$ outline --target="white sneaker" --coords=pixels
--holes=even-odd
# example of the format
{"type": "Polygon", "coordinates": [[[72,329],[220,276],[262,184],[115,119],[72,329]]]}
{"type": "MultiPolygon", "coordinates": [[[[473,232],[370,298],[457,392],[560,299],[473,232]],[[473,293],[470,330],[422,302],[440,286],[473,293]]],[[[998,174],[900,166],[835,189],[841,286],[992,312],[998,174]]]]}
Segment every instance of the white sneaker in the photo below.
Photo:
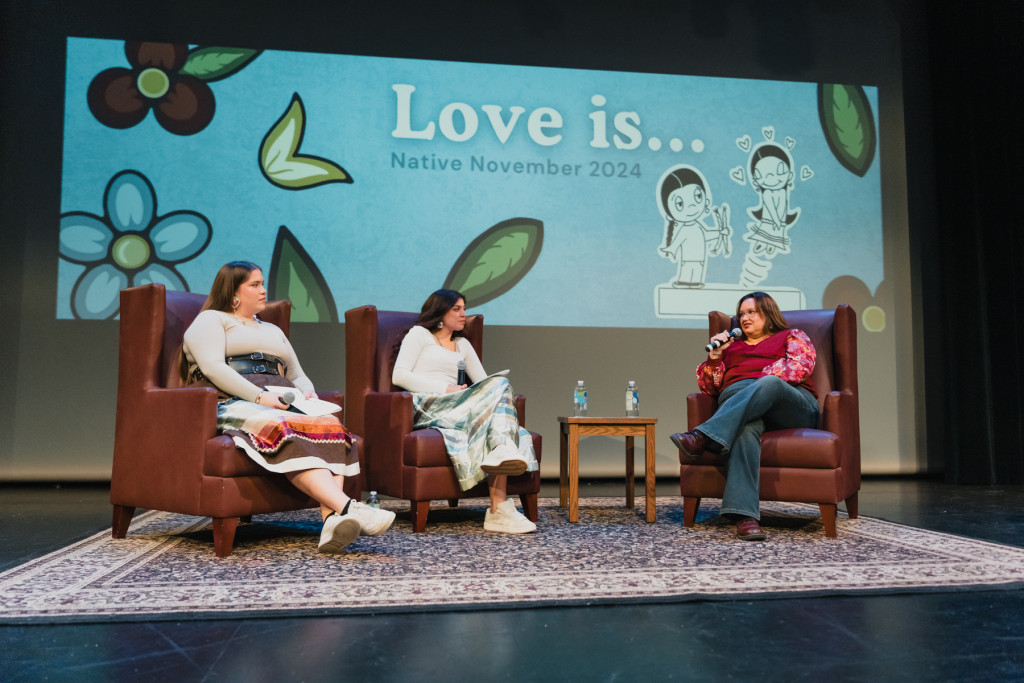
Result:
{"type": "Polygon", "coordinates": [[[336,554],[359,537],[361,528],[360,522],[350,514],[342,515],[334,512],[325,519],[320,538],[318,549],[320,553],[336,554]]]}
{"type": "Polygon", "coordinates": [[[528,466],[527,462],[519,453],[518,449],[508,441],[490,451],[481,464],[481,468],[485,473],[493,475],[505,475],[516,476],[525,472],[528,466]]]}
{"type": "Polygon", "coordinates": [[[354,517],[359,523],[361,528],[360,535],[367,536],[376,536],[381,534],[391,526],[396,516],[394,512],[369,506],[353,499],[349,506],[348,516],[354,517]]]}
{"type": "Polygon", "coordinates": [[[489,506],[486,512],[484,526],[485,531],[491,531],[505,533],[529,533],[536,530],[536,525],[518,510],[512,500],[507,499],[498,505],[497,512],[492,512],[489,506]]]}

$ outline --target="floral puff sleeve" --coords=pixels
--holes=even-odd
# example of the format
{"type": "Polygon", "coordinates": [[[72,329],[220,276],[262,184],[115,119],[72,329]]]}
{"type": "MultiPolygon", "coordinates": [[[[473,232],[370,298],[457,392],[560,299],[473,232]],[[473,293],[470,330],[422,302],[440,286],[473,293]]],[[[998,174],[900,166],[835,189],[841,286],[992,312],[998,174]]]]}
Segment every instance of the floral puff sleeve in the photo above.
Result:
{"type": "Polygon", "coordinates": [[[714,396],[719,393],[723,383],[724,377],[725,366],[721,358],[715,359],[709,359],[699,365],[696,371],[696,376],[699,389],[704,393],[714,396]]]}
{"type": "Polygon", "coordinates": [[[812,343],[805,333],[797,329],[790,329],[786,344],[785,357],[781,358],[763,369],[764,375],[774,375],[791,384],[799,384],[809,377],[813,371],[816,359],[816,352],[812,343]]]}

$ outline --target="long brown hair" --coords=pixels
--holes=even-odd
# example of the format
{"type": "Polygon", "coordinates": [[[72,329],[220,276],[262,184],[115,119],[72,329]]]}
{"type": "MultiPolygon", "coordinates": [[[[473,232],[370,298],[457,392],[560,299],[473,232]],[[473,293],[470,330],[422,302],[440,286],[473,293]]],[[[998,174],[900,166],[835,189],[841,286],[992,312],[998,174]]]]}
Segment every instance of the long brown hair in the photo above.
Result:
{"type": "Polygon", "coordinates": [[[222,266],[218,272],[215,278],[209,294],[201,310],[216,310],[229,313],[234,310],[232,302],[238,290],[248,279],[253,270],[262,270],[258,265],[247,261],[232,261],[222,266]]]}
{"type": "Polygon", "coordinates": [[[766,333],[770,335],[789,328],[789,326],[781,312],[775,300],[768,293],[757,291],[745,295],[741,297],[737,305],[736,316],[738,321],[740,317],[740,310],[744,301],[748,299],[754,299],[755,303],[755,308],[760,315],[765,318],[766,324],[766,333]]]}
{"type": "MultiPolygon", "coordinates": [[[[258,265],[247,261],[232,261],[222,266],[216,275],[209,294],[200,311],[213,310],[229,313],[233,312],[234,308],[232,304],[239,287],[247,281],[251,273],[256,270],[263,271],[258,265]]],[[[189,365],[182,346],[179,356],[179,374],[183,385],[189,384],[189,365]]]]}

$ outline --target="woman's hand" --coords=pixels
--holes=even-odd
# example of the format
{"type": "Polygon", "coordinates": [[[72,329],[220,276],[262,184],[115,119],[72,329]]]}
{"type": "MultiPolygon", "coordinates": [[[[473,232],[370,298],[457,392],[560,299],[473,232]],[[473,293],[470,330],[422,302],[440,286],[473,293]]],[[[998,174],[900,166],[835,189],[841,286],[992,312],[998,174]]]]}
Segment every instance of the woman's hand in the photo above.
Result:
{"type": "Polygon", "coordinates": [[[272,392],[264,391],[259,395],[257,403],[262,406],[283,410],[288,410],[289,406],[286,404],[282,403],[278,400],[277,395],[272,392]]]}
{"type": "Polygon", "coordinates": [[[711,337],[709,341],[712,342],[717,341],[722,342],[722,345],[711,351],[708,355],[710,359],[716,360],[720,359],[725,348],[735,341],[728,332],[723,331],[711,337]]]}
{"type": "Polygon", "coordinates": [[[462,384],[464,385],[447,385],[446,389],[446,393],[451,393],[459,391],[466,389],[468,385],[462,384]]]}
{"type": "Polygon", "coordinates": [[[306,399],[313,399],[317,398],[317,395],[315,391],[310,391],[306,393],[302,396],[306,399]]]}

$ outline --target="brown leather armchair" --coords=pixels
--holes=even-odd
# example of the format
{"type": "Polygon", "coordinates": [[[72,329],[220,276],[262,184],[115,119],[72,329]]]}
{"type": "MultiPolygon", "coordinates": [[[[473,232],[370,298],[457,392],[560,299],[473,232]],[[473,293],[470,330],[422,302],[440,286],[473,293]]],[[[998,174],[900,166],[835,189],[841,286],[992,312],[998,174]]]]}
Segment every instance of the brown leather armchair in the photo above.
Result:
{"type": "MultiPolygon", "coordinates": [[[[837,503],[844,501],[850,518],[858,517],[857,501],[861,480],[856,336],[857,324],[855,312],[845,303],[833,310],[790,311],[782,313],[790,327],[804,330],[816,348],[816,362],[812,377],[821,410],[819,429],[791,429],[765,432],[761,439],[760,500],[818,503],[827,537],[836,538],[837,503]]],[[[684,526],[693,527],[701,497],[721,497],[724,491],[725,475],[714,454],[707,452],[695,464],[680,452],[680,483],[684,504],[684,526]]],[[[711,417],[717,407],[717,399],[700,392],[687,397],[688,429],[692,430],[711,417]]],[[[738,326],[736,319],[717,311],[709,314],[709,336],[738,326]]]]}
{"type": "MultiPolygon", "coordinates": [[[[393,350],[400,336],[416,322],[417,313],[380,311],[375,306],[364,306],[346,311],[346,428],[364,438],[362,463],[365,487],[383,494],[410,501],[413,526],[417,533],[424,530],[431,500],[448,500],[450,506],[456,507],[460,498],[487,495],[486,481],[465,492],[460,489],[454,469],[447,455],[441,433],[433,429],[413,430],[414,412],[411,395],[392,384],[393,350]]],[[[540,486],[540,470],[508,478],[507,493],[519,495],[526,515],[532,522],[537,520],[537,496],[540,486]]],[[[464,333],[482,360],[483,315],[467,316],[464,333]]],[[[525,425],[525,398],[517,395],[516,404],[520,425],[525,425]]],[[[531,433],[537,460],[541,459],[541,436],[531,433]]]]}
{"type": "MultiPolygon", "coordinates": [[[[294,487],[284,475],[266,471],[239,450],[228,436],[218,435],[216,425],[217,390],[207,387],[182,387],[178,375],[178,359],[184,333],[199,312],[205,295],[165,290],[164,285],[150,284],[121,291],[118,394],[115,438],[111,482],[114,539],[125,537],[136,507],[212,517],[215,552],[218,557],[230,556],[239,517],[248,521],[252,515],[317,507],[317,503],[294,487]]],[[[290,301],[269,302],[260,317],[289,333],[290,301]]],[[[360,491],[359,476],[345,479],[345,492],[358,499],[360,491]]],[[[341,405],[345,395],[339,392],[318,392],[321,398],[341,405]]]]}

